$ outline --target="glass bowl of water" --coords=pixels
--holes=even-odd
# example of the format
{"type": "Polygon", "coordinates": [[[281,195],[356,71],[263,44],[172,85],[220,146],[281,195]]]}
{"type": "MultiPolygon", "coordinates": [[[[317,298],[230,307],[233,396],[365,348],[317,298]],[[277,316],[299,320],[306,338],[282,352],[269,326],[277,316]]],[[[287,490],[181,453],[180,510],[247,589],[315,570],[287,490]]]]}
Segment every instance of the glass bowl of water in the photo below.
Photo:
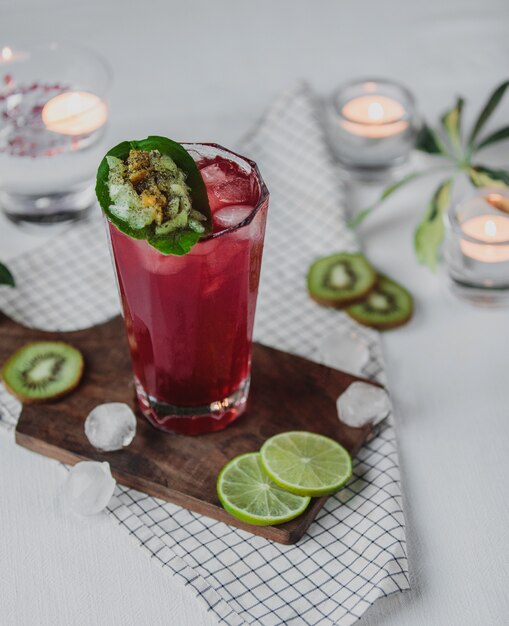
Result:
{"type": "Polygon", "coordinates": [[[108,94],[111,82],[111,73],[105,61],[93,51],[71,44],[51,43],[26,46],[12,43],[0,47],[0,208],[10,220],[19,224],[47,225],[81,219],[95,202],[94,181],[97,166],[105,150],[105,134],[108,117],[108,94]]]}

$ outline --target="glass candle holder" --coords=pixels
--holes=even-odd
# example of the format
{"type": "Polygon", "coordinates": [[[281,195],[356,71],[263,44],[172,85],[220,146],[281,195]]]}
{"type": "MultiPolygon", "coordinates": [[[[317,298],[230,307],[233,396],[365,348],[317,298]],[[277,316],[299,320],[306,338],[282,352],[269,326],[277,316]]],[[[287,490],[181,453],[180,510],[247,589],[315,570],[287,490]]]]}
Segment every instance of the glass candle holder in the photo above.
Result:
{"type": "Polygon", "coordinates": [[[367,80],[350,82],[339,87],[328,100],[325,113],[327,130],[331,148],[335,156],[346,168],[368,176],[398,165],[406,161],[414,145],[420,125],[414,97],[408,89],[396,82],[380,79],[367,80]]]}
{"type": "Polygon", "coordinates": [[[445,258],[452,291],[461,298],[476,304],[486,306],[499,306],[509,304],[509,192],[498,188],[484,188],[454,204],[450,209],[448,215],[448,228],[445,249],[445,258]]]}
{"type": "Polygon", "coordinates": [[[110,84],[110,72],[103,59],[91,51],[74,45],[52,43],[32,46],[5,46],[0,49],[0,206],[8,218],[17,223],[50,224],[77,219],[83,216],[95,201],[94,182],[96,168],[105,150],[104,139],[108,116],[107,97],[110,84]]]}

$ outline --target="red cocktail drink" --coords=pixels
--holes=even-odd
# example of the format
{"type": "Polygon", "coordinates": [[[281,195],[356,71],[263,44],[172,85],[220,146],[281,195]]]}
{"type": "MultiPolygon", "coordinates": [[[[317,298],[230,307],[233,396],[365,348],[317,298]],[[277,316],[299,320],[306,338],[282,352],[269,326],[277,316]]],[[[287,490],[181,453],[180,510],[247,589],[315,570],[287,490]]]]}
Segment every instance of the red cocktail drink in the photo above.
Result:
{"type": "Polygon", "coordinates": [[[242,413],[245,408],[249,386],[252,335],[268,202],[268,192],[254,163],[217,146],[192,144],[185,146],[197,163],[206,185],[213,221],[213,233],[202,238],[185,256],[164,255],[143,240],[134,239],[121,232],[110,221],[108,225],[127,332],[139,404],[146,417],[157,427],[187,434],[195,434],[222,429],[242,413]]]}

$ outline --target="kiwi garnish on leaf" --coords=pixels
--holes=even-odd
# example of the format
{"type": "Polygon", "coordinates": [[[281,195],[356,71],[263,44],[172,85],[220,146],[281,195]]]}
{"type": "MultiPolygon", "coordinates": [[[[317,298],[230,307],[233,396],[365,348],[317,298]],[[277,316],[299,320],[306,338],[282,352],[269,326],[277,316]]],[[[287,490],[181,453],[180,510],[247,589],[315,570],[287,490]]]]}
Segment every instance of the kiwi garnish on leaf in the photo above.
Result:
{"type": "Polygon", "coordinates": [[[343,252],[318,259],[311,266],[308,272],[307,283],[310,296],[321,305],[341,307],[360,300],[369,293],[376,283],[377,273],[363,255],[343,252]]]}
{"type": "Polygon", "coordinates": [[[403,325],[411,318],[413,311],[413,299],[410,293],[402,286],[382,274],[372,290],[363,301],[350,306],[346,310],[348,315],[361,324],[381,330],[395,328],[403,325]]]}
{"type": "Polygon", "coordinates": [[[206,187],[198,167],[190,153],[180,144],[164,137],[150,136],[145,139],[125,141],[110,149],[101,162],[97,172],[96,195],[102,209],[111,223],[120,231],[135,239],[143,239],[164,255],[185,255],[202,238],[212,232],[212,220],[206,187]]]}
{"type": "Polygon", "coordinates": [[[26,344],[18,350],[10,357],[1,370],[1,377],[7,389],[23,402],[27,403],[42,402],[58,398],[72,391],[78,384],[81,378],[84,366],[84,362],[81,352],[67,343],[46,341],[26,344]]]}

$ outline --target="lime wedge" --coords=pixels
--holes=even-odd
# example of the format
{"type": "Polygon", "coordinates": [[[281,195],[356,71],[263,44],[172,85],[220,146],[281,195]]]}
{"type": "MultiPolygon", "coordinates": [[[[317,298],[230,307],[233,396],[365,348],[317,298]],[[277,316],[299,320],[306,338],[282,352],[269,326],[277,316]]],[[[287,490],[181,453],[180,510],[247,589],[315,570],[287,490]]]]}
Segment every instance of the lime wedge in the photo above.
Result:
{"type": "Polygon", "coordinates": [[[220,473],[217,482],[217,490],[219,498],[224,508],[233,516],[245,522],[260,526],[280,524],[291,520],[305,511],[311,498],[298,496],[282,489],[272,481],[262,469],[259,453],[247,453],[236,457],[226,464],[220,473]]]}
{"type": "Polygon", "coordinates": [[[261,462],[264,470],[275,483],[284,489],[294,494],[302,496],[320,496],[332,494],[339,490],[349,479],[352,473],[352,465],[349,453],[338,443],[329,437],[304,431],[290,431],[273,436],[264,443],[260,451],[261,462]]]}

